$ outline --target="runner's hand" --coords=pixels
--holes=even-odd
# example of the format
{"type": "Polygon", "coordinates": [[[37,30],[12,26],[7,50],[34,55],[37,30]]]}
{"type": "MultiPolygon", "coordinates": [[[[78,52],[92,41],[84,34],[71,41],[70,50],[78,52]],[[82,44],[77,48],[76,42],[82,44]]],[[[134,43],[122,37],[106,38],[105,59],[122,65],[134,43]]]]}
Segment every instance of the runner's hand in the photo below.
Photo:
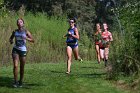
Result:
{"type": "Polygon", "coordinates": [[[9,40],[10,44],[13,44],[13,40],[9,39],[11,40],[9,40]]]}

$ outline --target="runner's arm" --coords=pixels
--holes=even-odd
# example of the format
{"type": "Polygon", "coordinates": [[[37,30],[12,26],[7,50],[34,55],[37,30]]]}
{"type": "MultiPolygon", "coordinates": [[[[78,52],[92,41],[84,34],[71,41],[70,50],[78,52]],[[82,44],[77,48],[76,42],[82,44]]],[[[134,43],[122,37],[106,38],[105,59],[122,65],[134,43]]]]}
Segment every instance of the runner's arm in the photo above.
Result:
{"type": "Polygon", "coordinates": [[[34,40],[30,32],[28,30],[27,32],[26,36],[27,34],[26,40],[30,41],[30,42],[34,43],[34,40]]]}
{"type": "Polygon", "coordinates": [[[111,42],[112,40],[113,42],[113,38],[111,32],[109,36],[111,42]]]}
{"type": "Polygon", "coordinates": [[[78,30],[76,27],[75,29],[74,32],[75,30],[75,35],[73,35],[71,36],[77,39],[79,39],[79,35],[78,30]]]}
{"type": "Polygon", "coordinates": [[[9,39],[10,44],[13,44],[14,35],[15,31],[13,31],[9,39]]]}
{"type": "Polygon", "coordinates": [[[65,37],[69,36],[68,32],[67,34],[63,35],[63,38],[67,38],[65,37]]]}

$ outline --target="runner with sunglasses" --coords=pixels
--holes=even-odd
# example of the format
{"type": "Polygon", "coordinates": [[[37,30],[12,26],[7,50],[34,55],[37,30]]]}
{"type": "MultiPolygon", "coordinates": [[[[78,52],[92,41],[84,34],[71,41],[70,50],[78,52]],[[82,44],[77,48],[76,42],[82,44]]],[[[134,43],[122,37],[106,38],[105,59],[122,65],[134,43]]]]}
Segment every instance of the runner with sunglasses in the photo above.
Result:
{"type": "Polygon", "coordinates": [[[78,46],[79,34],[78,30],[76,26],[76,25],[75,21],[76,23],[75,19],[70,19],[69,22],[69,26],[70,26],[68,30],[68,33],[63,37],[67,37],[66,42],[67,45],[66,50],[68,59],[67,60],[67,72],[65,73],[70,74],[71,70],[72,56],[72,51],[73,53],[76,61],[77,60],[81,61],[83,60],[79,57],[78,46]]]}

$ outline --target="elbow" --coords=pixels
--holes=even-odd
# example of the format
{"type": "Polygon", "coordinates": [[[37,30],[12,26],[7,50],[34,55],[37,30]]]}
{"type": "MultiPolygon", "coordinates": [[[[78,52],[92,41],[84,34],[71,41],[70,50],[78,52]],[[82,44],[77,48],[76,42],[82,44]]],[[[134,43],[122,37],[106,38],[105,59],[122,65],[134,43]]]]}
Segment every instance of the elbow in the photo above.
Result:
{"type": "Polygon", "coordinates": [[[34,39],[31,37],[27,37],[26,40],[28,40],[30,42],[34,43],[34,39]]]}
{"type": "Polygon", "coordinates": [[[13,44],[13,40],[11,39],[9,39],[10,44],[13,44]]]}
{"type": "Polygon", "coordinates": [[[77,37],[78,40],[81,38],[77,37]]]}
{"type": "Polygon", "coordinates": [[[110,40],[110,42],[114,41],[112,40],[114,39],[110,40]]]}
{"type": "Polygon", "coordinates": [[[34,39],[31,39],[30,42],[34,43],[35,42],[34,39]]]}

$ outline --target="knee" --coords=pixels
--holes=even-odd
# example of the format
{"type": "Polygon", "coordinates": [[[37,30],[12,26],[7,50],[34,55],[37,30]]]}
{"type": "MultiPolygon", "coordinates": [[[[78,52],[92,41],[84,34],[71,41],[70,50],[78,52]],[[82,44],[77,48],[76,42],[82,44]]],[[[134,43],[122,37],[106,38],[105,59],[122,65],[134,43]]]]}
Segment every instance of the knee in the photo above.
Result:
{"type": "Polygon", "coordinates": [[[108,59],[108,53],[105,53],[105,58],[108,59]]]}
{"type": "Polygon", "coordinates": [[[100,52],[100,50],[96,50],[96,53],[99,54],[100,52]]]}
{"type": "Polygon", "coordinates": [[[108,60],[108,56],[109,55],[105,56],[105,59],[108,60]]]}
{"type": "Polygon", "coordinates": [[[18,65],[14,65],[13,68],[16,69],[18,68],[18,65]]]}
{"type": "Polygon", "coordinates": [[[101,57],[101,59],[104,59],[104,57],[101,57]]]}
{"type": "Polygon", "coordinates": [[[20,64],[20,69],[24,68],[24,64],[22,64],[21,66],[20,64]]]}
{"type": "Polygon", "coordinates": [[[69,55],[68,60],[72,60],[72,57],[70,56],[69,55]]]}
{"type": "Polygon", "coordinates": [[[104,56],[102,55],[99,56],[101,57],[99,58],[104,59],[104,56]]]}

